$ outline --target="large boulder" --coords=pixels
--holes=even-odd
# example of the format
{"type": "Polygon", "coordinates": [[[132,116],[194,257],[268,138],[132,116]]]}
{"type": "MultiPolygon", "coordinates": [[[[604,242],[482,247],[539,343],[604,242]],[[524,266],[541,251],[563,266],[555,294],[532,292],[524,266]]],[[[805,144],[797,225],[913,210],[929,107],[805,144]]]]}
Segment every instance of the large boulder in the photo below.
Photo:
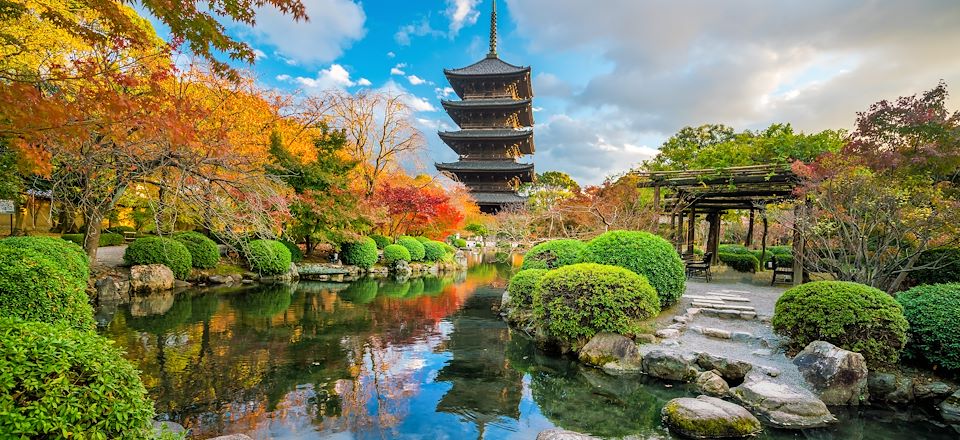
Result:
{"type": "Polygon", "coordinates": [[[595,437],[571,431],[555,428],[542,431],[537,435],[536,440],[599,440],[595,437]]]}
{"type": "Polygon", "coordinates": [[[716,370],[725,380],[737,383],[743,381],[747,374],[753,369],[753,365],[748,362],[728,358],[707,353],[699,353],[695,363],[705,370],[716,370]]]}
{"type": "Polygon", "coordinates": [[[640,371],[642,367],[642,358],[635,342],[621,335],[612,333],[598,333],[579,351],[579,361],[589,365],[615,371],[640,371]]]}
{"type": "Polygon", "coordinates": [[[762,427],[758,419],[741,406],[717,398],[706,396],[700,396],[696,398],[679,398],[669,401],[664,407],[661,412],[663,423],[673,432],[685,437],[697,439],[716,439],[743,438],[753,436],[762,431],[762,427]]]}
{"type": "Polygon", "coordinates": [[[768,424],[775,427],[785,429],[802,429],[823,427],[836,422],[836,418],[831,414],[825,404],[809,391],[784,384],[772,382],[760,375],[750,375],[744,383],[730,390],[730,395],[763,419],[768,424]]]}
{"type": "Polygon", "coordinates": [[[809,344],[794,358],[793,362],[798,368],[803,377],[822,401],[828,405],[859,405],[866,402],[868,395],[867,379],[868,373],[866,362],[861,354],[842,349],[824,341],[814,341],[809,344]]]}
{"type": "Polygon", "coordinates": [[[957,427],[960,427],[960,391],[957,391],[940,404],[941,415],[945,421],[957,427]]]}
{"type": "Polygon", "coordinates": [[[97,292],[97,301],[98,305],[113,304],[121,304],[129,302],[129,282],[122,282],[111,276],[106,276],[95,281],[94,286],[97,292]]]}
{"type": "Polygon", "coordinates": [[[644,355],[642,363],[642,371],[651,376],[662,379],[678,381],[694,381],[701,371],[696,365],[696,356],[691,354],[681,353],[663,350],[653,350],[644,355]]]}
{"type": "Polygon", "coordinates": [[[171,269],[164,265],[160,264],[151,264],[149,265],[137,265],[131,267],[130,282],[131,290],[138,293],[143,293],[158,292],[173,289],[175,278],[171,269]]]}
{"type": "Polygon", "coordinates": [[[913,378],[908,376],[897,373],[883,372],[874,372],[872,371],[868,373],[867,383],[870,397],[872,401],[898,404],[902,404],[911,402],[915,400],[913,378]]]}
{"type": "Polygon", "coordinates": [[[729,385],[716,370],[712,370],[701,373],[696,380],[696,384],[698,389],[705,394],[716,397],[721,397],[726,395],[729,391],[729,385]]]}

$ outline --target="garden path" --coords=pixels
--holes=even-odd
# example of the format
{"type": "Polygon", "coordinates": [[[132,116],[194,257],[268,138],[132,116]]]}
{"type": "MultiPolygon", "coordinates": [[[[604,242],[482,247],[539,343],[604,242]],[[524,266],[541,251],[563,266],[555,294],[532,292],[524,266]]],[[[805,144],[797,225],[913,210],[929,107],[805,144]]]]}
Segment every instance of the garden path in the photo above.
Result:
{"type": "Polygon", "coordinates": [[[97,264],[109,267],[120,267],[123,263],[123,256],[127,247],[125,244],[120,246],[108,246],[100,247],[97,252],[97,264]]]}

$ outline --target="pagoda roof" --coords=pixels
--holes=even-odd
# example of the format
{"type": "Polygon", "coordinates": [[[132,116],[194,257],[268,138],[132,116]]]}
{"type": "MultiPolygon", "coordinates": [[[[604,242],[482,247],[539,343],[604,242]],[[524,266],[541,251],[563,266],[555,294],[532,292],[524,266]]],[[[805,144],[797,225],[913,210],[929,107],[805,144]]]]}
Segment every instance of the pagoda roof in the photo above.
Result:
{"type": "Polygon", "coordinates": [[[489,109],[515,111],[519,114],[519,124],[526,127],[533,126],[533,113],[530,99],[494,98],[483,98],[479,99],[455,100],[442,100],[441,104],[451,117],[458,125],[463,126],[464,120],[457,114],[462,110],[476,110],[489,109]]]}
{"type": "Polygon", "coordinates": [[[454,69],[444,69],[445,76],[456,76],[461,77],[468,76],[504,76],[525,74],[530,72],[530,67],[518,66],[502,61],[499,57],[493,56],[489,56],[466,67],[454,69]]]}
{"type": "Polygon", "coordinates": [[[507,129],[495,128],[493,129],[466,129],[455,131],[441,131],[437,134],[443,139],[457,139],[455,140],[466,139],[472,140],[492,138],[493,139],[522,139],[527,138],[533,135],[533,130],[528,128],[518,129],[507,129]]]}
{"type": "Polygon", "coordinates": [[[442,131],[437,133],[442,141],[459,154],[471,154],[476,152],[478,148],[483,149],[495,148],[499,145],[507,146],[517,146],[520,154],[527,155],[534,153],[533,138],[533,130],[528,128],[520,129],[498,129],[467,129],[456,131],[442,131]]]}
{"type": "Polygon", "coordinates": [[[471,192],[470,195],[478,204],[493,205],[497,205],[517,203],[526,203],[527,198],[512,192],[471,192]]]}
{"type": "Polygon", "coordinates": [[[438,170],[456,172],[521,172],[532,171],[535,166],[531,163],[520,163],[510,160],[460,160],[460,161],[449,163],[436,163],[435,165],[438,170]]]}

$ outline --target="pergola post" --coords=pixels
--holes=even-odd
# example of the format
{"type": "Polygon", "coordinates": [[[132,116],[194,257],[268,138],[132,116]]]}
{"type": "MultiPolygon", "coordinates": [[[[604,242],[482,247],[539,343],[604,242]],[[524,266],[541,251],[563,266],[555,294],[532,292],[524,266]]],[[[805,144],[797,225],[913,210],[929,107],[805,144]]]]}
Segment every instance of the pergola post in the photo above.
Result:
{"type": "Polygon", "coordinates": [[[708,237],[707,241],[706,252],[712,253],[710,264],[716,264],[719,260],[718,251],[720,228],[720,218],[721,216],[719,211],[713,211],[708,214],[707,217],[709,224],[708,237]]]}
{"type": "Polygon", "coordinates": [[[762,228],[761,249],[761,264],[765,259],[768,230],[768,220],[765,208],[761,214],[762,220],[762,228]]]}
{"type": "Polygon", "coordinates": [[[755,214],[755,209],[750,209],[749,213],[749,217],[747,234],[745,240],[745,246],[748,247],[752,246],[754,232],[755,214]]]}
{"type": "Polygon", "coordinates": [[[653,197],[653,208],[656,216],[659,220],[660,212],[660,199],[661,193],[659,184],[653,187],[654,192],[653,197]]]}
{"type": "Polygon", "coordinates": [[[805,211],[802,203],[798,202],[794,209],[794,232],[792,248],[793,256],[793,283],[795,286],[803,283],[803,274],[804,266],[803,262],[804,246],[804,239],[799,227],[799,223],[805,211]]]}
{"type": "Polygon", "coordinates": [[[695,227],[696,211],[694,206],[691,206],[690,209],[688,222],[687,241],[687,254],[693,255],[694,251],[695,231],[695,227]]]}

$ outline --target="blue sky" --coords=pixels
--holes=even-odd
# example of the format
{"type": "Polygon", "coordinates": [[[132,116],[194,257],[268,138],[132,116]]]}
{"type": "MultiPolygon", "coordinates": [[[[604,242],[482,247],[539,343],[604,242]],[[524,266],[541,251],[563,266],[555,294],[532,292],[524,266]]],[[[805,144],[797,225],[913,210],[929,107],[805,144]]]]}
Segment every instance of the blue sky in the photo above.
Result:
{"type": "MultiPolygon", "coordinates": [[[[802,131],[852,127],[856,114],[877,100],[926,91],[942,79],[952,86],[960,85],[960,62],[955,44],[960,40],[960,2],[953,0],[884,1],[876,0],[816,0],[771,2],[764,0],[699,1],[619,0],[498,0],[500,55],[507,63],[533,66],[536,154],[533,158],[538,171],[561,170],[585,184],[595,184],[650,157],[666,137],[687,125],[725,123],[739,129],[764,127],[774,122],[789,122],[802,131]]],[[[435,130],[454,128],[438,103],[447,85],[442,68],[465,66],[482,58],[487,50],[490,0],[304,0],[311,21],[298,24],[268,8],[260,11],[256,28],[231,26],[229,32],[263,54],[252,68],[260,82],[267,86],[313,94],[330,87],[350,90],[387,88],[408,94],[429,145],[416,163],[423,172],[435,173],[432,162],[455,160],[455,155],[440,142],[435,130]]]]}

